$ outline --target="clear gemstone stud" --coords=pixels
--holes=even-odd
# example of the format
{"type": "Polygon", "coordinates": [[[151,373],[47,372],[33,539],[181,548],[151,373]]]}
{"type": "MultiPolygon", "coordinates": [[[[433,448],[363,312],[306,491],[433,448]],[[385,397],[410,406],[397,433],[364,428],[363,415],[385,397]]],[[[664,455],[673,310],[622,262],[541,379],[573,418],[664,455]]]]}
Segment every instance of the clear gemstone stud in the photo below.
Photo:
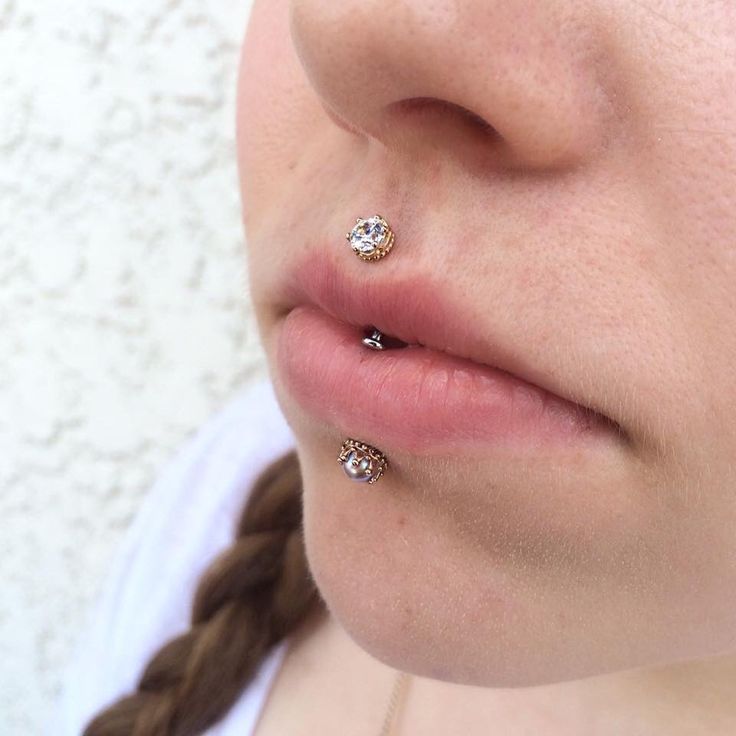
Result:
{"type": "Polygon", "coordinates": [[[377,260],[387,255],[393,245],[395,237],[393,232],[384,218],[377,214],[365,219],[361,218],[356,218],[356,224],[346,236],[348,243],[352,249],[362,260],[369,261],[377,260]]]}

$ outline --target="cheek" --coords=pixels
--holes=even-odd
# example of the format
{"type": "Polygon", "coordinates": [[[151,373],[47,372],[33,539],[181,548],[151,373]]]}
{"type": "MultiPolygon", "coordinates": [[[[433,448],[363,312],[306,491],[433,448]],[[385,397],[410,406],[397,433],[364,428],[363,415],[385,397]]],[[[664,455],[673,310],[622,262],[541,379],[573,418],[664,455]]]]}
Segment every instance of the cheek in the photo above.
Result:
{"type": "Polygon", "coordinates": [[[291,42],[288,18],[288,0],[256,0],[253,6],[241,56],[238,87],[237,124],[238,163],[246,227],[259,213],[268,211],[302,156],[303,144],[315,127],[315,120],[327,117],[310,88],[291,42]]]}

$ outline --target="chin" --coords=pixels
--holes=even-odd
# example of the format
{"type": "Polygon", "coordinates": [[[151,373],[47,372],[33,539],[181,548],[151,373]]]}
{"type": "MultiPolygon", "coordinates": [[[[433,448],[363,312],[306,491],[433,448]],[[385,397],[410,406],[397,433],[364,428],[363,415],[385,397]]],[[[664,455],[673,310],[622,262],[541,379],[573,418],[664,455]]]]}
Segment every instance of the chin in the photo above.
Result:
{"type": "Polygon", "coordinates": [[[380,481],[389,495],[371,492],[375,487],[349,487],[340,476],[341,469],[322,444],[315,446],[310,438],[309,446],[299,445],[304,488],[304,529],[306,553],[312,575],[331,614],[359,647],[384,664],[423,677],[460,684],[493,687],[524,687],[583,677],[631,665],[621,647],[601,637],[596,646],[595,615],[590,616],[590,626],[579,625],[589,614],[584,600],[573,609],[568,598],[533,575],[511,574],[501,560],[492,558],[473,539],[463,538],[438,515],[416,501],[416,493],[400,486],[400,479],[380,481]]]}
{"type": "Polygon", "coordinates": [[[673,546],[664,532],[656,538],[652,518],[604,492],[611,477],[606,467],[600,470],[601,489],[592,487],[587,464],[582,464],[579,479],[569,467],[561,477],[566,487],[549,490],[549,475],[540,463],[531,468],[516,463],[517,476],[491,462],[477,468],[448,458],[436,465],[417,464],[407,455],[373,486],[348,480],[336,459],[344,436],[331,424],[317,421],[286,400],[283,408],[296,437],[303,482],[303,522],[306,554],[311,573],[332,616],[361,649],[388,666],[435,680],[484,687],[530,687],[561,682],[715,653],[732,618],[715,583],[698,598],[688,594],[692,582],[686,561],[672,559],[673,546]],[[710,628],[701,625],[706,611],[714,625],[710,628]],[[664,565],[673,574],[661,575],[664,565]]]}

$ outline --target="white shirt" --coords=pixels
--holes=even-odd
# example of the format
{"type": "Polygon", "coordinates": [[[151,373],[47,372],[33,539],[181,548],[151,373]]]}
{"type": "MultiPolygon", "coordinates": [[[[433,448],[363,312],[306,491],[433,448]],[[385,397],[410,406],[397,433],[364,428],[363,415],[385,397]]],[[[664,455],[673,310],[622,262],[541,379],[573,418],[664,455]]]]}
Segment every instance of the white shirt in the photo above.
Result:
{"type": "MultiPolygon", "coordinates": [[[[128,531],[64,679],[62,694],[47,728],[49,736],[80,736],[89,719],[108,703],[133,690],[149,658],[165,641],[187,630],[193,594],[200,575],[214,557],[232,542],[237,519],[255,479],[266,464],[295,446],[295,441],[277,403],[269,380],[242,388],[225,407],[209,419],[177,452],[148,493],[128,531]]],[[[288,637],[275,645],[226,717],[207,732],[208,736],[250,736],[285,653],[288,637]]]]}

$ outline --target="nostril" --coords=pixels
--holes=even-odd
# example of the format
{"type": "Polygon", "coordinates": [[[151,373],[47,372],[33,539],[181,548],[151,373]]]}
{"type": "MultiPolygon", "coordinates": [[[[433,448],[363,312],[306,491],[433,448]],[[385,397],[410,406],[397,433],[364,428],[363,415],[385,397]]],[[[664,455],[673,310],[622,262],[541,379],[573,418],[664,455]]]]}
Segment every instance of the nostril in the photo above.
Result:
{"type": "Polygon", "coordinates": [[[478,130],[492,136],[498,136],[497,130],[484,118],[470,110],[458,104],[446,100],[430,97],[413,97],[394,102],[392,107],[401,113],[410,114],[414,113],[423,114],[441,114],[451,112],[468,121],[478,130]]]}

